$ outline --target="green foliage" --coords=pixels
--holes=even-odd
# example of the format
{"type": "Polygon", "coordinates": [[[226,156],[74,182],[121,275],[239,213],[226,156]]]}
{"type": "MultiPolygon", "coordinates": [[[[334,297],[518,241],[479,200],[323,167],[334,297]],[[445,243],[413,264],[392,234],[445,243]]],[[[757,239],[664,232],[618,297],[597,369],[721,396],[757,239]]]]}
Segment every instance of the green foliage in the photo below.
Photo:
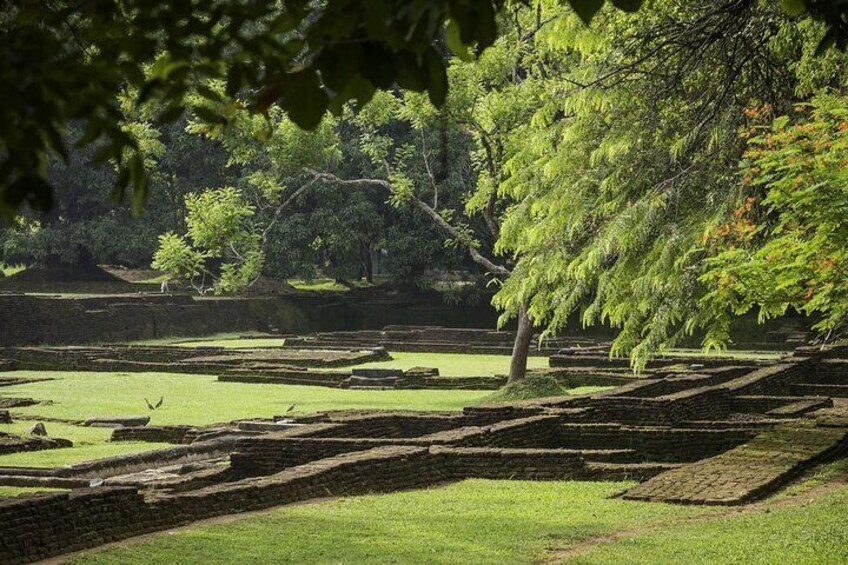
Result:
{"type": "MultiPolygon", "coordinates": [[[[499,190],[516,201],[505,217],[497,250],[513,255],[517,265],[494,301],[509,318],[527,304],[532,317],[552,333],[578,319],[585,325],[602,323],[621,328],[613,346],[613,355],[629,354],[638,369],[649,357],[712,322],[698,299],[708,291],[700,278],[706,253],[703,240],[704,229],[722,224],[738,205],[735,169],[742,153],[737,130],[746,124],[745,109],[752,99],[789,109],[798,91],[822,86],[806,46],[814,43],[820,29],[797,23],[767,4],[666,2],[650,5],[636,17],[619,13],[601,13],[593,31],[578,32],[574,18],[554,7],[542,13],[552,22],[535,36],[535,65],[527,72],[539,87],[534,116],[512,131],[516,149],[508,160],[499,190]],[[745,52],[728,64],[727,50],[745,52]],[[787,59],[800,63],[787,68],[787,59]],[[782,76],[777,82],[766,76],[782,76]]],[[[844,66],[843,56],[827,62],[831,76],[844,66]]],[[[713,332],[704,345],[720,341],[713,332]]]]}
{"type": "Polygon", "coordinates": [[[249,286],[261,275],[264,259],[260,236],[254,222],[255,208],[246,201],[240,190],[229,187],[188,194],[185,199],[187,232],[185,236],[167,233],[159,237],[159,247],[153,257],[152,268],[163,271],[173,278],[187,282],[202,294],[207,290],[207,279],[215,279],[214,288],[216,292],[236,292],[249,286]],[[211,265],[213,261],[217,263],[218,269],[211,265]]]}
{"type": "MultiPolygon", "coordinates": [[[[148,197],[149,187],[143,145],[122,115],[120,97],[129,92],[137,106],[148,105],[158,124],[177,121],[187,107],[208,124],[224,125],[231,119],[233,107],[244,106],[261,114],[276,104],[300,127],[315,128],[328,110],[340,115],[348,101],[362,107],[380,90],[402,89],[426,93],[433,104],[443,106],[449,94],[443,43],[466,60],[493,44],[497,37],[497,19],[505,0],[391,0],[307,2],[303,0],[246,3],[234,1],[194,0],[161,3],[150,0],[107,0],[91,4],[60,1],[46,5],[35,0],[25,0],[8,7],[0,16],[0,41],[10,56],[2,57],[0,103],[0,211],[9,218],[25,204],[43,212],[53,206],[53,188],[47,178],[46,167],[50,153],[66,158],[65,127],[77,120],[85,130],[77,146],[98,145],[93,160],[99,163],[110,161],[117,167],[115,190],[119,197],[131,186],[137,212],[148,197]],[[212,108],[222,102],[222,91],[230,99],[243,99],[222,113],[212,108]]],[[[804,11],[827,27],[818,51],[833,45],[843,49],[848,39],[844,3],[833,0],[803,0],[783,3],[792,14],[804,11]]],[[[583,21],[597,20],[606,0],[568,0],[583,21]]],[[[631,12],[641,7],[642,0],[610,0],[616,8],[631,12]]]]}
{"type": "Polygon", "coordinates": [[[740,167],[743,189],[740,206],[728,222],[706,234],[711,253],[701,279],[710,290],[703,298],[703,307],[715,317],[714,330],[717,339],[726,338],[722,331],[729,317],[758,307],[761,320],[777,316],[792,308],[820,318],[817,328],[828,333],[843,327],[848,317],[848,289],[845,284],[848,241],[845,218],[848,213],[848,139],[845,134],[848,123],[848,100],[845,96],[823,92],[806,104],[798,106],[793,116],[778,116],[768,127],[755,124],[764,117],[761,110],[751,109],[748,114],[755,123],[746,133],[748,147],[740,167]]]}
{"type": "Polygon", "coordinates": [[[193,249],[184,238],[176,234],[170,232],[159,236],[159,247],[153,257],[152,268],[162,271],[175,280],[183,280],[191,284],[195,284],[196,279],[204,274],[204,266],[207,256],[203,252],[193,249]]]}

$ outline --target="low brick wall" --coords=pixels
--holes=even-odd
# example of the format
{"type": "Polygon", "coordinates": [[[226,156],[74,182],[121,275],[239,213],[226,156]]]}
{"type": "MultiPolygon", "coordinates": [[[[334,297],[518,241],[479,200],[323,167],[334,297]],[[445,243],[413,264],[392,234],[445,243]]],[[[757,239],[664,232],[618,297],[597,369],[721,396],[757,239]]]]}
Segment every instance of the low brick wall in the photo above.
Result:
{"type": "Polygon", "coordinates": [[[634,427],[617,424],[568,424],[560,426],[556,446],[571,449],[633,449],[641,460],[664,462],[687,462],[713,456],[735,447],[749,440],[756,435],[755,431],[744,429],[695,429],[652,427],[634,427]]]}
{"type": "Polygon", "coordinates": [[[72,447],[72,442],[64,439],[29,436],[19,436],[0,432],[0,455],[5,455],[15,453],[37,451],[51,449],[72,447]]]}
{"type": "Polygon", "coordinates": [[[123,427],[113,430],[110,441],[132,441],[158,443],[168,443],[179,444],[183,443],[190,426],[138,426],[136,427],[123,427]]]}
{"type": "Polygon", "coordinates": [[[448,415],[438,416],[430,414],[415,415],[386,413],[382,414],[355,416],[339,419],[331,419],[330,423],[338,424],[331,428],[321,429],[311,433],[307,433],[302,437],[370,438],[401,438],[418,437],[458,427],[463,424],[463,417],[459,415],[448,415]]]}
{"type": "Polygon", "coordinates": [[[812,382],[826,384],[848,385],[848,359],[840,358],[823,359],[816,364],[815,371],[815,376],[812,382]]]}
{"type": "Polygon", "coordinates": [[[511,479],[557,480],[590,476],[596,479],[655,474],[664,469],[661,465],[587,464],[580,454],[562,450],[384,446],[324,459],[288,468],[269,476],[207,486],[184,492],[162,493],[145,498],[135,488],[105,487],[0,501],[0,522],[5,526],[0,541],[0,562],[11,564],[30,562],[216,516],[255,510],[322,497],[387,492],[424,487],[443,482],[473,477],[511,479]]]}
{"type": "MultiPolygon", "coordinates": [[[[706,368],[715,368],[731,366],[739,366],[756,367],[769,363],[751,360],[735,359],[709,356],[662,356],[651,359],[647,364],[647,368],[655,368],[668,367],[674,365],[699,365],[706,368]]],[[[550,367],[591,367],[606,368],[611,367],[630,368],[630,358],[618,357],[611,358],[607,355],[561,355],[551,355],[549,361],[550,367]]]]}

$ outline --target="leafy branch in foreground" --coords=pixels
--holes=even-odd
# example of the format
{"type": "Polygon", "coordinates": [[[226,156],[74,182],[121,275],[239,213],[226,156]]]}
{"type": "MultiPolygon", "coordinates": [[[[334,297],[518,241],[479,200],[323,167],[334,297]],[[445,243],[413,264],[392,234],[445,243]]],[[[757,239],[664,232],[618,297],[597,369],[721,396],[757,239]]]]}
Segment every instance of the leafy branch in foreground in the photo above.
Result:
{"type": "MultiPolygon", "coordinates": [[[[101,0],[88,2],[21,0],[0,9],[0,214],[10,218],[24,205],[40,211],[51,209],[54,194],[46,175],[47,160],[52,153],[66,159],[68,152],[63,136],[68,125],[77,122],[85,129],[78,146],[97,145],[96,162],[113,162],[118,171],[114,197],[121,198],[129,187],[138,212],[147,198],[149,182],[139,144],[126,124],[117,99],[123,92],[132,92],[138,104],[151,103],[161,124],[176,121],[188,107],[209,123],[226,124],[236,109],[213,113],[206,105],[193,106],[186,96],[194,91],[215,104],[222,99],[210,81],[223,81],[228,98],[238,98],[249,108],[260,113],[276,104],[297,124],[308,129],[317,126],[327,110],[339,114],[347,101],[365,105],[376,91],[397,88],[426,93],[436,106],[441,106],[447,97],[447,51],[466,58],[491,46],[498,36],[497,19],[507,0],[352,0],[253,2],[226,0],[101,0]]],[[[783,0],[787,11],[805,12],[826,25],[822,46],[844,48],[848,39],[847,4],[834,0],[783,0]]],[[[605,0],[567,0],[586,24],[606,5],[605,0]]],[[[615,9],[637,11],[643,0],[610,0],[615,9]]]]}

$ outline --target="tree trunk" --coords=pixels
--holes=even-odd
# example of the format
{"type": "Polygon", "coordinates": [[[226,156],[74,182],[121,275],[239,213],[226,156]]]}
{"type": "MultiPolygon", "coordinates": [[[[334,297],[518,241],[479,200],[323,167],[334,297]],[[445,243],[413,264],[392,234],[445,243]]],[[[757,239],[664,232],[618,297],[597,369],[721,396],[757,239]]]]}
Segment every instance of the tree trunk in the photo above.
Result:
{"type": "Polygon", "coordinates": [[[525,378],[530,345],[533,335],[534,328],[532,319],[526,311],[525,307],[521,307],[518,316],[518,324],[511,361],[508,382],[516,382],[525,378]]]}
{"type": "Polygon", "coordinates": [[[360,245],[360,250],[362,265],[365,271],[365,277],[368,284],[373,284],[373,267],[370,246],[362,242],[360,245]]]}

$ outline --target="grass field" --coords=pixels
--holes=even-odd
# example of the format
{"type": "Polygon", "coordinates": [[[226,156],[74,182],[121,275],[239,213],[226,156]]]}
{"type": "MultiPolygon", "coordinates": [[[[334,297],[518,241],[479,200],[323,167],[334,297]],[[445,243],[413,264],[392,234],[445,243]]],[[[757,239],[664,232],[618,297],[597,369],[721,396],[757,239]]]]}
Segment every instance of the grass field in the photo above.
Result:
{"type": "Polygon", "coordinates": [[[267,348],[282,347],[283,343],[283,339],[279,337],[257,337],[255,338],[245,338],[229,339],[225,338],[213,340],[183,341],[173,343],[169,345],[184,347],[221,347],[229,349],[244,348],[267,348]]]}
{"type": "MultiPolygon", "coordinates": [[[[166,444],[135,442],[108,443],[112,430],[107,428],[87,427],[55,422],[44,422],[50,437],[69,439],[74,443],[73,447],[9,454],[0,456],[0,466],[54,467],[73,464],[91,460],[166,447],[166,444]]],[[[0,424],[0,432],[24,435],[35,422],[20,420],[10,424],[0,424]]]]}
{"type": "MultiPolygon", "coordinates": [[[[295,414],[342,409],[423,410],[459,410],[478,401],[491,392],[483,391],[396,390],[385,391],[352,390],[307,386],[219,383],[214,376],[161,373],[114,373],[50,372],[56,380],[4,387],[4,395],[29,397],[52,402],[13,410],[13,412],[76,420],[110,416],[151,415],[151,425],[185,424],[202,425],[252,417],[270,417],[283,412],[292,404],[296,404],[295,414]],[[155,401],[164,396],[163,407],[150,413],[143,399],[155,401]]],[[[37,376],[43,373],[22,371],[6,373],[11,376],[37,376]]]]}
{"type": "MultiPolygon", "coordinates": [[[[270,417],[285,412],[290,405],[295,404],[294,415],[330,410],[415,410],[458,411],[467,406],[499,399],[491,391],[459,390],[352,390],[305,386],[228,383],[218,383],[215,376],[161,373],[49,372],[54,379],[3,388],[3,395],[30,397],[45,403],[11,410],[15,414],[79,421],[96,417],[147,415],[151,417],[150,425],[204,425],[254,417],[270,417]],[[146,407],[145,398],[153,402],[164,396],[163,406],[153,412],[146,407]]],[[[46,421],[49,436],[72,440],[74,447],[0,456],[0,466],[18,466],[51,467],[164,447],[158,444],[127,442],[107,443],[112,430],[46,421]]],[[[437,359],[440,369],[474,372],[462,363],[479,356],[442,355],[437,359]]],[[[0,425],[0,432],[25,434],[34,421],[19,420],[12,424],[0,425]]],[[[402,354],[404,367],[419,364],[421,354],[402,354]]],[[[5,374],[12,376],[44,376],[41,372],[19,371],[5,374]]],[[[593,392],[598,388],[582,387],[567,392],[574,394],[593,392]]],[[[491,368],[504,360],[488,359],[491,368]]]]}
{"type": "Polygon", "coordinates": [[[56,492],[62,489],[56,489],[41,487],[18,487],[0,486],[0,499],[8,498],[23,495],[33,494],[47,492],[56,492]]]}
{"type": "MultiPolygon", "coordinates": [[[[489,376],[507,374],[509,370],[510,356],[506,355],[481,355],[434,353],[415,353],[391,352],[392,360],[367,363],[355,366],[363,368],[397,368],[405,370],[417,366],[439,368],[441,376],[489,376]]],[[[529,357],[528,362],[528,368],[544,368],[548,366],[548,357],[529,357]]]]}
{"type": "Polygon", "coordinates": [[[848,463],[831,464],[841,479],[821,494],[811,489],[819,485],[815,479],[759,505],[740,509],[633,502],[612,498],[631,483],[543,482],[470,480],[440,488],[373,496],[362,496],[281,508],[219,524],[194,526],[141,541],[90,552],[70,560],[75,564],[138,564],[159,563],[202,564],[249,563],[372,564],[517,564],[521,563],[640,564],[755,563],[831,564],[848,562],[848,529],[843,514],[848,500],[848,463]]]}

